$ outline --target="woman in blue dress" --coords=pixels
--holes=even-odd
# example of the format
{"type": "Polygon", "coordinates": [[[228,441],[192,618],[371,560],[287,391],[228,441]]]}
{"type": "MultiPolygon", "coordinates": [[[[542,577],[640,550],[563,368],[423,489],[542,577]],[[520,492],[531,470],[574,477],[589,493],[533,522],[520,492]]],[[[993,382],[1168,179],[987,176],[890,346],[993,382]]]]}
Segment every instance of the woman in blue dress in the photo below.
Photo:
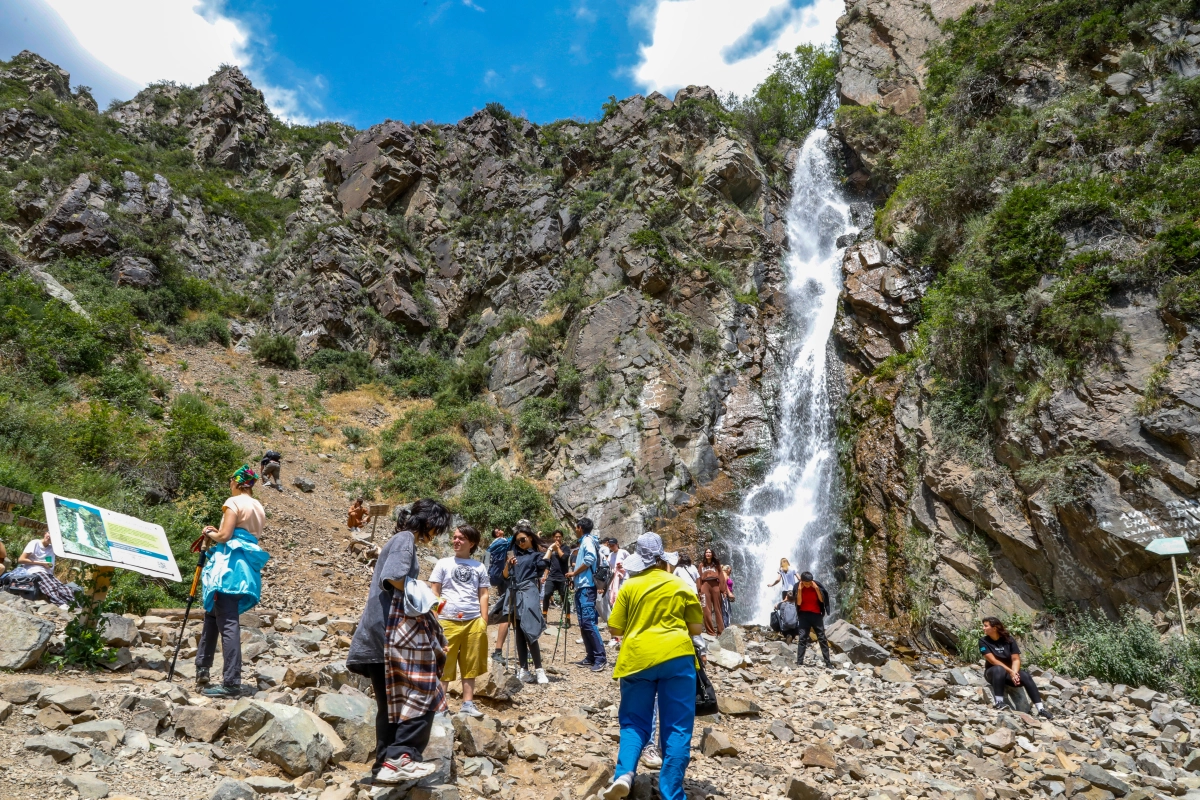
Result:
{"type": "Polygon", "coordinates": [[[203,532],[207,540],[206,561],[202,574],[202,592],[205,614],[196,660],[196,681],[205,696],[230,698],[242,696],[242,665],[239,616],[257,605],[261,598],[261,572],[270,555],[258,543],[266,520],[262,503],[253,497],[253,488],[258,476],[248,465],[243,465],[232,477],[230,483],[231,497],[223,503],[221,527],[206,526],[203,532]],[[222,684],[210,687],[210,669],[213,664],[218,634],[222,641],[223,664],[222,684]]]}

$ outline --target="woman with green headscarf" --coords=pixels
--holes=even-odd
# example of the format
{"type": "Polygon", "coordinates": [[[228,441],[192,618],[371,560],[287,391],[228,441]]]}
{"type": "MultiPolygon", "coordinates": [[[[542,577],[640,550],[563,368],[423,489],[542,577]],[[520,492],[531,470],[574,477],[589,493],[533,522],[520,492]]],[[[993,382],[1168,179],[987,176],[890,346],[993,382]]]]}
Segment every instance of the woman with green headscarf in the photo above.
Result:
{"type": "Polygon", "coordinates": [[[257,605],[261,598],[261,572],[270,555],[258,545],[265,521],[265,512],[261,503],[253,497],[253,488],[258,476],[248,465],[243,465],[230,480],[231,497],[224,502],[221,527],[207,526],[203,532],[207,540],[206,561],[201,575],[205,616],[196,659],[196,681],[205,696],[226,698],[242,696],[240,630],[239,616],[257,605]],[[221,686],[208,686],[218,633],[221,639],[224,666],[221,686]]]}

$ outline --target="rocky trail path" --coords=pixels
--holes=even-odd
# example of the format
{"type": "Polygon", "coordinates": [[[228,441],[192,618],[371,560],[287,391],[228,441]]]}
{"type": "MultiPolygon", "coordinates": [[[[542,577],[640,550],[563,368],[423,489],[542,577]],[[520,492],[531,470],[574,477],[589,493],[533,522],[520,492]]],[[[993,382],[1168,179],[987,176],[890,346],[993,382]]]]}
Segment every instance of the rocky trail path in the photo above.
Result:
{"type": "MultiPolygon", "coordinates": [[[[376,793],[356,783],[368,768],[374,745],[374,702],[364,681],[347,671],[343,661],[371,577],[368,564],[347,550],[345,486],[366,476],[369,452],[351,451],[337,430],[351,423],[376,433],[404,410],[364,391],[326,398],[319,408],[306,399],[313,375],[269,370],[219,348],[170,348],[164,344],[151,356],[152,368],[171,380],[174,391],[196,391],[240,409],[271,405],[273,434],[232,431],[254,457],[270,446],[285,453],[285,491],[259,490],[270,516],[264,540],[272,555],[263,603],[243,618],[244,681],[258,692],[237,702],[206,699],[192,688],[198,620],[187,626],[176,682],[164,680],[181,621],[177,613],[110,618],[106,634],[123,668],[94,674],[39,665],[0,673],[0,798],[242,800],[277,794],[307,800],[426,800],[488,797],[503,800],[588,800],[610,781],[617,743],[619,688],[609,675],[567,665],[583,656],[575,628],[562,637],[554,662],[557,609],[541,642],[551,680],[548,686],[523,685],[501,666],[481,680],[483,721],[456,715],[460,702],[452,685],[451,715],[439,720],[425,758],[438,761],[439,771],[418,785],[376,793]],[[292,485],[298,476],[312,483],[309,492],[292,485]]],[[[1200,716],[1186,700],[1139,687],[1114,686],[1033,671],[1056,717],[1051,723],[1014,710],[994,712],[979,667],[957,667],[935,654],[917,654],[842,622],[829,626],[836,668],[796,667],[794,647],[758,627],[734,627],[710,644],[709,669],[720,698],[720,714],[697,720],[686,790],[692,800],[863,798],[985,800],[1000,798],[1200,798],[1200,716]]],[[[0,592],[0,658],[17,668],[63,633],[67,612],[0,592]]],[[[641,771],[632,797],[655,798],[652,772],[641,771]]],[[[425,573],[442,550],[422,551],[425,573]]]]}

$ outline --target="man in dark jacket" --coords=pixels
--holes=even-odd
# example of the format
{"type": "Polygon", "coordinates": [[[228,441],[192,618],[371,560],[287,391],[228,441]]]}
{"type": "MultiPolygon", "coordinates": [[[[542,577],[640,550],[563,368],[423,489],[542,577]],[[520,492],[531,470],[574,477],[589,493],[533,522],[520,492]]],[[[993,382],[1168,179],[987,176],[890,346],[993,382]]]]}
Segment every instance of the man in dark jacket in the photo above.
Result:
{"type": "Polygon", "coordinates": [[[803,665],[809,640],[809,630],[815,631],[826,668],[832,667],[823,619],[828,612],[831,603],[829,595],[824,586],[816,581],[812,573],[807,571],[802,573],[800,583],[795,592],[795,600],[799,625],[799,637],[797,659],[797,665],[803,665]]]}

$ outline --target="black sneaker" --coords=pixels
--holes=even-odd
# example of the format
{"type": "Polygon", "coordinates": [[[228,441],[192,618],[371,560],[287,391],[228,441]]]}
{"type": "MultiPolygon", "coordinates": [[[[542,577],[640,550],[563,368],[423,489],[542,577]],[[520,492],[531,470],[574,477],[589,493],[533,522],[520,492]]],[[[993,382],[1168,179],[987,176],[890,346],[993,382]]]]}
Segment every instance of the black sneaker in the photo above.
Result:
{"type": "Polygon", "coordinates": [[[222,684],[218,686],[211,686],[205,689],[201,693],[205,696],[220,699],[228,699],[241,698],[243,695],[243,689],[242,685],[231,686],[222,684]]]}
{"type": "Polygon", "coordinates": [[[506,666],[506,660],[503,654],[502,650],[497,649],[492,652],[491,659],[502,666],[506,666]]]}
{"type": "Polygon", "coordinates": [[[603,671],[607,669],[607,661],[601,661],[595,663],[591,665],[590,669],[594,672],[598,672],[603,671]]]}
{"type": "Polygon", "coordinates": [[[195,682],[197,687],[204,687],[209,685],[211,681],[209,668],[205,667],[197,667],[196,669],[195,682]]]}
{"type": "Polygon", "coordinates": [[[1002,702],[994,702],[994,710],[999,711],[1007,711],[1007,703],[1000,701],[1002,702]]]}
{"type": "Polygon", "coordinates": [[[1047,720],[1052,720],[1053,716],[1047,708],[1043,708],[1037,711],[1037,716],[1047,720]]]}
{"type": "Polygon", "coordinates": [[[586,658],[574,663],[574,665],[584,667],[590,667],[594,666],[592,660],[586,658]]]}

